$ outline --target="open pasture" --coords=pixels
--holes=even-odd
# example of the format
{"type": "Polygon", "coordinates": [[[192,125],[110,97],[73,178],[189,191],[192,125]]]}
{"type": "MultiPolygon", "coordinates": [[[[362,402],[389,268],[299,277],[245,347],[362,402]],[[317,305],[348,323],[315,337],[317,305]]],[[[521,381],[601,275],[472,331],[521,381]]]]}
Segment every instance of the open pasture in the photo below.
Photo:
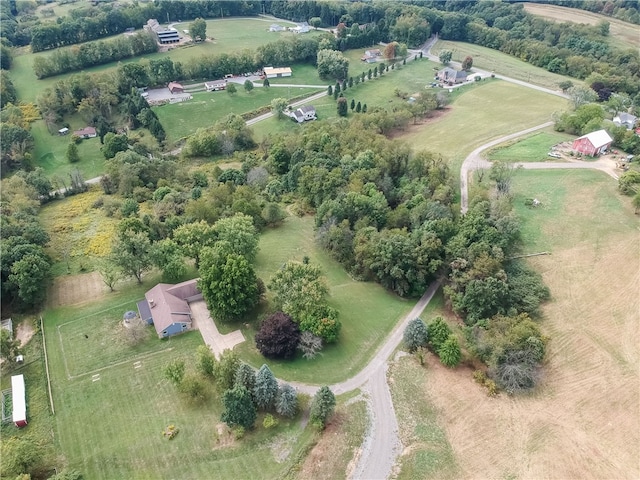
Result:
{"type": "Polygon", "coordinates": [[[640,449],[639,376],[638,372],[640,333],[638,322],[640,278],[639,226],[628,197],[620,196],[613,180],[601,172],[583,170],[519,171],[512,184],[516,211],[523,223],[524,253],[550,251],[552,255],[529,258],[529,262],[543,277],[551,292],[552,300],[543,306],[542,331],[551,337],[540,387],[529,396],[511,397],[503,393],[497,398],[488,397],[484,389],[474,383],[467,369],[450,370],[436,364],[425,370],[427,398],[434,404],[439,424],[443,426],[460,470],[456,478],[533,478],[634,479],[640,475],[637,453],[640,449]],[[524,199],[532,197],[540,198],[542,206],[532,209],[524,205],[524,199]]]}
{"type": "Polygon", "coordinates": [[[607,16],[592,12],[587,11],[580,9],[548,4],[528,3],[524,3],[524,8],[528,13],[556,22],[585,24],[592,25],[597,25],[602,22],[609,22],[609,40],[612,45],[621,48],[631,48],[636,49],[640,48],[640,35],[638,35],[638,26],[630,23],[607,16]]]}
{"type": "Polygon", "coordinates": [[[416,150],[426,150],[439,153],[452,161],[451,167],[453,171],[457,171],[465,156],[475,148],[491,140],[550,120],[552,113],[566,107],[566,100],[504,81],[484,81],[479,85],[461,94],[455,100],[436,121],[430,121],[408,128],[406,133],[398,137],[413,145],[416,150]]]}
{"type": "Polygon", "coordinates": [[[500,161],[512,163],[517,162],[531,162],[558,161],[558,159],[549,157],[548,154],[553,146],[559,143],[571,140],[575,138],[574,136],[554,131],[550,128],[545,131],[541,131],[529,136],[495,148],[486,153],[487,158],[491,161],[500,161]]]}
{"type": "Polygon", "coordinates": [[[473,57],[473,66],[481,69],[512,78],[559,91],[559,83],[570,79],[575,86],[583,83],[579,80],[571,77],[567,77],[550,72],[545,69],[534,66],[519,59],[496,50],[468,43],[439,40],[433,48],[432,53],[436,55],[443,50],[448,50],[452,52],[452,60],[461,63],[468,54],[473,57]]]}

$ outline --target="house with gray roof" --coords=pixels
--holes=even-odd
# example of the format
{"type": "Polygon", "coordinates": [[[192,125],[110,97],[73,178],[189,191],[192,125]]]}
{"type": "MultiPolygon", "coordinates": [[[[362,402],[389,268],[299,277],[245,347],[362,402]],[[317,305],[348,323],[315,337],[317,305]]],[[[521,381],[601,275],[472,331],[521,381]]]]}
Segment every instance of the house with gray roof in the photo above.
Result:
{"type": "Polygon", "coordinates": [[[188,331],[192,326],[192,318],[189,303],[193,301],[202,299],[202,295],[197,286],[197,278],[174,285],[160,283],[144,294],[145,298],[137,303],[140,318],[154,327],[159,337],[164,338],[188,331]]]}
{"type": "Polygon", "coordinates": [[[613,123],[618,126],[623,126],[627,128],[627,130],[632,130],[637,122],[638,118],[635,116],[625,112],[619,112],[613,119],[613,123]]]}
{"type": "Polygon", "coordinates": [[[459,71],[449,67],[447,67],[437,72],[437,78],[442,82],[450,85],[462,83],[466,81],[468,74],[466,71],[459,71]]]}

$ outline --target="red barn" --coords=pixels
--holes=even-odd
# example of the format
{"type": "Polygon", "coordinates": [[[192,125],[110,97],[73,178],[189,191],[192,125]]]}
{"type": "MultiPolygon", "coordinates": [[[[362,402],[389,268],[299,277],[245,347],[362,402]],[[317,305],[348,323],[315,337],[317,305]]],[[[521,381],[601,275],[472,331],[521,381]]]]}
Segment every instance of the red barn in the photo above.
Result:
{"type": "Polygon", "coordinates": [[[580,137],[575,140],[572,145],[573,150],[582,154],[595,157],[605,152],[610,146],[613,140],[605,130],[596,131],[580,137]]]}

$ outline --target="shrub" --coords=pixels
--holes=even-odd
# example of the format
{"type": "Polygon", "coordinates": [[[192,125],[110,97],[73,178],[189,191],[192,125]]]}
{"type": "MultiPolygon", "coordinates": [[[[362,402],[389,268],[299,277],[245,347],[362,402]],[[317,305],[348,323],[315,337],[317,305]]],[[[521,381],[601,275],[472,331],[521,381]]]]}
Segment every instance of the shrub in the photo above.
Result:
{"type": "Polygon", "coordinates": [[[442,345],[438,352],[441,361],[445,366],[453,368],[457,366],[460,362],[462,356],[459,344],[457,338],[452,334],[450,334],[447,339],[442,345]]]}
{"type": "Polygon", "coordinates": [[[267,429],[274,427],[278,425],[278,419],[274,418],[272,414],[267,414],[264,419],[263,422],[263,426],[266,430],[267,429]]]}
{"type": "Polygon", "coordinates": [[[451,330],[447,324],[442,317],[437,317],[427,326],[428,336],[428,343],[431,348],[437,353],[441,347],[447,339],[451,333],[451,330]]]}
{"type": "Polygon", "coordinates": [[[322,338],[313,334],[312,332],[308,331],[301,332],[298,348],[302,353],[305,359],[311,359],[315,358],[322,348],[322,338]]]}

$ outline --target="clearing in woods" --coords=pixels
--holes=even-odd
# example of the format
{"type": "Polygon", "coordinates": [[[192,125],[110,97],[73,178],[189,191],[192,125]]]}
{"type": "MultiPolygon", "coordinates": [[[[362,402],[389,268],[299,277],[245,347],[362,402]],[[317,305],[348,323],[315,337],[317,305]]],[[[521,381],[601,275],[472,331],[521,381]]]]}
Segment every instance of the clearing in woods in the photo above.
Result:
{"type": "Polygon", "coordinates": [[[526,251],[550,250],[553,255],[530,258],[529,263],[542,274],[553,298],[544,307],[543,331],[551,338],[541,387],[529,396],[511,397],[505,394],[491,399],[471,378],[470,371],[465,369],[450,370],[434,362],[426,370],[426,394],[438,413],[438,422],[444,428],[460,471],[459,478],[541,478],[622,479],[639,477],[640,424],[638,411],[640,386],[638,372],[640,333],[638,322],[640,278],[640,232],[628,198],[619,195],[614,182],[600,171],[520,171],[514,179],[515,207],[523,222],[523,234],[526,251]],[[531,197],[539,198],[543,205],[535,210],[524,207],[524,200],[531,197]]]}

